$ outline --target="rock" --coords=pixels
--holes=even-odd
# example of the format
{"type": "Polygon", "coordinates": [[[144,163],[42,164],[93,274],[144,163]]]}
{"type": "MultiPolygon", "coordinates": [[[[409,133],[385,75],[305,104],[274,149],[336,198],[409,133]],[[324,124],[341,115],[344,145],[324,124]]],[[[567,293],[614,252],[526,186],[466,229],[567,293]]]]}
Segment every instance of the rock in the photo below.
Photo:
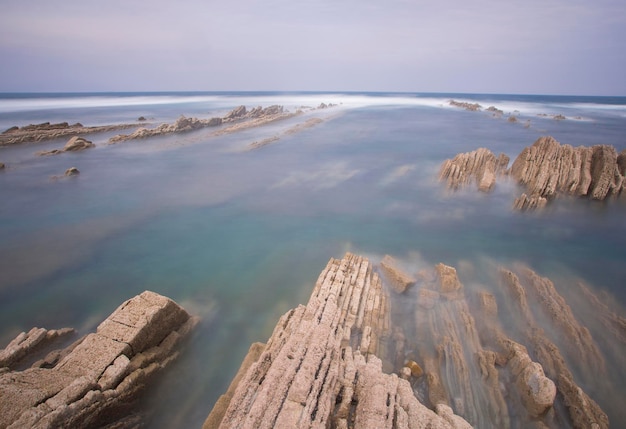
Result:
{"type": "Polygon", "coordinates": [[[147,120],[144,116],[140,116],[137,120],[137,121],[142,122],[146,121],[147,120]]]}
{"type": "Polygon", "coordinates": [[[530,197],[524,193],[514,201],[513,208],[520,211],[540,209],[546,206],[548,202],[547,198],[541,196],[535,195],[530,197]]]}
{"type": "Polygon", "coordinates": [[[0,163],[0,170],[5,169],[5,164],[1,162],[0,163]]]}
{"type": "Polygon", "coordinates": [[[425,309],[430,309],[434,308],[436,304],[440,297],[440,294],[436,291],[429,289],[425,288],[421,288],[418,293],[418,297],[417,301],[418,305],[425,309]]]}
{"type": "Polygon", "coordinates": [[[513,116],[509,116],[507,120],[507,121],[511,123],[515,123],[519,121],[518,120],[517,117],[513,116]]]}
{"type": "Polygon", "coordinates": [[[71,176],[75,176],[80,174],[80,171],[75,167],[70,167],[65,171],[64,175],[68,177],[71,176]]]}
{"type": "Polygon", "coordinates": [[[57,155],[66,152],[74,152],[79,151],[90,148],[95,147],[93,143],[81,137],[74,136],[65,144],[64,148],[60,150],[56,149],[50,151],[46,151],[38,152],[38,155],[42,156],[57,155]]]}
{"type": "Polygon", "coordinates": [[[378,355],[385,356],[386,348],[382,346],[390,340],[390,325],[389,302],[381,282],[368,260],[347,253],[342,260],[332,259],[319,277],[308,303],[290,311],[281,318],[267,344],[258,357],[253,356],[254,362],[244,364],[249,367],[236,383],[223,398],[207,419],[203,428],[270,428],[277,427],[302,428],[306,427],[403,428],[415,427],[450,428],[468,426],[454,426],[418,401],[408,381],[382,371],[383,363],[378,355]]]}
{"type": "Polygon", "coordinates": [[[452,106],[463,108],[466,110],[471,111],[479,111],[482,107],[481,105],[477,103],[461,102],[453,100],[450,100],[449,103],[452,106]]]}
{"type": "Polygon", "coordinates": [[[66,122],[55,124],[45,123],[41,124],[25,126],[21,128],[17,127],[12,127],[0,135],[0,146],[16,144],[28,142],[35,142],[56,139],[69,136],[76,136],[90,133],[105,132],[130,128],[136,128],[138,124],[119,124],[89,127],[85,127],[81,124],[77,123],[70,125],[66,122]]]}
{"type": "Polygon", "coordinates": [[[435,266],[436,271],[438,279],[439,291],[444,294],[448,294],[457,292],[462,289],[462,285],[457,276],[456,268],[449,266],[445,265],[441,263],[435,266]]]}
{"type": "Polygon", "coordinates": [[[381,271],[392,287],[396,292],[401,293],[405,292],[408,288],[414,284],[416,280],[406,273],[400,268],[397,266],[397,262],[389,255],[385,255],[380,264],[381,271]]]}
{"type": "MultiPolygon", "coordinates": [[[[97,332],[88,335],[68,348],[68,352],[49,368],[34,367],[21,371],[16,370],[0,373],[0,427],[28,427],[45,428],[68,427],[101,427],[119,421],[137,421],[137,415],[129,415],[130,407],[137,402],[139,395],[153,375],[160,371],[176,357],[175,345],[185,336],[197,321],[171,300],[153,292],[146,291],[124,303],[97,328],[97,332]]],[[[37,329],[26,334],[22,334],[0,353],[6,364],[8,355],[11,363],[21,349],[27,355],[42,346],[49,337],[59,337],[67,331],[48,331],[37,329]]]]}
{"type": "Polygon", "coordinates": [[[324,109],[330,107],[325,103],[323,102],[316,108],[320,109],[324,109]]]}
{"type": "Polygon", "coordinates": [[[504,114],[504,112],[494,106],[489,106],[486,110],[490,112],[493,112],[494,116],[498,116],[498,117],[504,114]]]}
{"type": "Polygon", "coordinates": [[[520,184],[526,187],[526,196],[522,195],[515,204],[515,208],[530,208],[541,207],[560,193],[578,196],[587,196],[593,199],[601,200],[621,192],[624,179],[619,169],[617,152],[612,146],[604,145],[597,145],[590,148],[582,147],[574,148],[568,145],[562,145],[551,137],[541,137],[530,147],[525,148],[515,160],[511,169],[511,176],[520,184]]]}
{"type": "Polygon", "coordinates": [[[479,190],[485,192],[491,191],[495,185],[497,176],[505,174],[509,159],[505,154],[500,154],[498,158],[490,151],[484,148],[480,148],[475,151],[456,155],[455,158],[444,161],[440,169],[439,176],[439,180],[446,180],[449,188],[455,190],[460,188],[472,182],[476,182],[479,190]]]}
{"type": "Polygon", "coordinates": [[[510,340],[505,340],[501,343],[509,352],[508,361],[507,366],[515,378],[515,382],[523,404],[531,417],[535,418],[546,412],[546,410],[553,406],[557,391],[554,382],[545,376],[542,366],[538,363],[532,361],[525,347],[510,340]]]}
{"type": "Polygon", "coordinates": [[[224,120],[232,120],[243,117],[247,112],[245,106],[241,105],[234,109],[225,116],[224,115],[224,120]]]}
{"type": "Polygon", "coordinates": [[[263,125],[279,119],[285,119],[295,115],[284,113],[283,106],[273,105],[264,109],[259,106],[247,112],[246,106],[240,106],[234,109],[222,118],[216,117],[207,119],[189,118],[182,116],[173,124],[162,124],[155,128],[150,129],[146,128],[140,128],[131,134],[122,134],[114,136],[109,139],[109,143],[116,143],[129,140],[140,139],[162,135],[187,132],[208,127],[214,127],[231,122],[238,122],[230,127],[223,128],[213,135],[221,135],[263,125]]]}
{"type": "Polygon", "coordinates": [[[79,151],[96,146],[91,142],[81,137],[75,136],[70,139],[66,144],[63,149],[64,152],[71,151],[79,151]]]}
{"type": "MultiPolygon", "coordinates": [[[[564,358],[560,349],[550,340],[539,326],[533,313],[533,308],[549,307],[564,299],[553,289],[547,290],[548,295],[532,292],[536,287],[532,283],[538,281],[534,272],[524,269],[524,275],[521,279],[514,273],[508,270],[501,270],[501,284],[503,292],[511,297],[509,309],[510,317],[520,321],[520,333],[533,353],[537,362],[541,365],[546,376],[555,383],[561,399],[561,407],[554,407],[557,414],[565,406],[568,412],[563,418],[571,420],[574,428],[609,428],[608,418],[596,402],[585,393],[582,388],[575,383],[573,375],[564,358]],[[527,296],[526,290],[531,291],[527,296]]],[[[530,361],[527,351],[520,345],[509,340],[500,342],[511,355],[508,365],[514,374],[520,375],[530,361]]],[[[584,370],[583,375],[590,377],[597,377],[597,364],[593,360],[597,358],[593,344],[577,349],[576,356],[584,370]],[[587,355],[587,350],[591,350],[591,354],[587,355]]],[[[578,324],[573,317],[565,316],[569,319],[568,323],[573,326],[578,324]]],[[[538,376],[534,383],[533,388],[543,386],[538,376]]],[[[603,372],[603,362],[599,368],[603,372]]],[[[550,392],[546,388],[543,393],[550,392]]],[[[525,392],[521,391],[522,399],[525,392]]],[[[557,306],[554,311],[560,311],[557,306]]]]}
{"type": "Polygon", "coordinates": [[[556,120],[564,120],[567,118],[561,114],[558,114],[553,117],[556,120]]]}
{"type": "Polygon", "coordinates": [[[0,367],[13,368],[21,362],[27,355],[35,353],[38,350],[45,347],[49,347],[60,339],[65,338],[75,333],[74,329],[70,328],[66,328],[58,330],[47,330],[43,328],[32,328],[28,333],[22,332],[2,350],[0,350],[0,367]]]}
{"type": "Polygon", "coordinates": [[[421,367],[415,362],[416,361],[410,360],[405,363],[405,367],[409,368],[412,377],[418,378],[421,377],[424,373],[421,367]]]}

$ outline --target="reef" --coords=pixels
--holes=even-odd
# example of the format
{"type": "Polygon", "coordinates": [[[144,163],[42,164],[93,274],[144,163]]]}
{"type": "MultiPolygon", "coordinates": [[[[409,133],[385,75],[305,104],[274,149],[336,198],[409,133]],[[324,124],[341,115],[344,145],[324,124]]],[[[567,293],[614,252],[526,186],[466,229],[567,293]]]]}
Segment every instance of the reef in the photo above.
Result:
{"type": "Polygon", "coordinates": [[[19,335],[4,349],[0,351],[0,428],[110,427],[139,427],[144,418],[136,407],[142,392],[154,377],[178,357],[178,345],[191,331],[198,321],[172,300],[150,291],[145,292],[125,302],[98,326],[97,330],[63,348],[54,350],[60,343],[75,334],[73,329],[51,330],[36,328],[19,335]]]}
{"type": "MultiPolygon", "coordinates": [[[[342,260],[332,259],[320,275],[307,305],[301,305],[282,316],[266,344],[254,343],[227,391],[217,402],[204,424],[203,428],[270,428],[274,427],[365,428],[511,428],[524,427],[547,428],[609,428],[608,416],[585,390],[590,377],[607,376],[604,358],[586,327],[582,325],[549,279],[540,276],[527,267],[499,268],[492,287],[466,290],[454,267],[440,264],[413,274],[398,271],[400,264],[387,256],[378,267],[362,257],[347,253],[342,260]],[[397,288],[397,277],[413,281],[410,288],[402,290],[397,288]],[[512,316],[516,324],[503,323],[512,316]],[[580,368],[587,368],[580,377],[580,368]]],[[[618,339],[624,336],[623,321],[610,316],[607,322],[618,339]]]]}

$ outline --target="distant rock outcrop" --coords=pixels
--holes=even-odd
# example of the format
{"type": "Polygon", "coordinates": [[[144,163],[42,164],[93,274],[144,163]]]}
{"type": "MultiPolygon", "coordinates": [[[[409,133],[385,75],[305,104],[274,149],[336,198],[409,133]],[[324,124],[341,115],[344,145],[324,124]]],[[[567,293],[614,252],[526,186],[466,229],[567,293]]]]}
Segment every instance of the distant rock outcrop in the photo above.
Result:
{"type": "Polygon", "coordinates": [[[197,321],[170,299],[152,292],[146,291],[124,303],[99,325],[96,332],[88,335],[64,349],[54,351],[25,370],[18,369],[34,352],[41,353],[48,346],[53,346],[56,338],[69,336],[74,330],[47,331],[39,328],[21,334],[0,352],[0,377],[0,428],[102,427],[111,424],[115,427],[138,427],[141,420],[133,408],[139,395],[153,375],[164,368],[177,357],[176,347],[197,321]]]}
{"type": "Polygon", "coordinates": [[[264,108],[258,106],[248,111],[244,105],[237,107],[223,117],[215,117],[207,119],[189,118],[182,116],[173,124],[162,124],[155,128],[139,128],[134,133],[126,135],[122,134],[110,138],[108,143],[116,143],[129,140],[140,139],[162,135],[187,132],[209,127],[215,127],[225,124],[233,123],[233,124],[220,130],[214,134],[218,135],[225,134],[266,124],[278,120],[287,118],[293,116],[294,114],[285,113],[282,106],[274,105],[264,108]]]}
{"type": "Polygon", "coordinates": [[[86,127],[79,123],[71,125],[66,122],[54,124],[48,122],[40,124],[30,125],[20,127],[14,126],[0,134],[0,146],[16,144],[28,142],[36,142],[55,139],[70,136],[77,136],[92,133],[104,132],[132,128],[136,128],[138,124],[121,124],[98,126],[86,127]]]}
{"type": "Polygon", "coordinates": [[[461,102],[453,100],[450,100],[449,103],[452,106],[462,108],[469,111],[478,111],[482,109],[481,105],[477,103],[461,102]]]}
{"type": "Polygon", "coordinates": [[[526,192],[513,204],[515,208],[522,209],[540,207],[560,193],[569,195],[587,197],[597,200],[602,200],[608,197],[621,193],[624,187],[624,181],[623,170],[620,166],[615,148],[608,145],[598,145],[590,147],[573,147],[567,144],[562,145],[552,137],[541,137],[531,146],[524,149],[516,159],[511,168],[511,177],[526,188],[526,192]]]}
{"type": "Polygon", "coordinates": [[[450,189],[456,190],[472,182],[476,183],[479,190],[485,192],[491,191],[495,185],[497,176],[506,174],[509,161],[509,157],[505,154],[501,154],[497,157],[490,151],[484,148],[480,148],[474,151],[457,155],[452,159],[445,160],[440,169],[439,176],[440,180],[446,180],[450,189]]]}

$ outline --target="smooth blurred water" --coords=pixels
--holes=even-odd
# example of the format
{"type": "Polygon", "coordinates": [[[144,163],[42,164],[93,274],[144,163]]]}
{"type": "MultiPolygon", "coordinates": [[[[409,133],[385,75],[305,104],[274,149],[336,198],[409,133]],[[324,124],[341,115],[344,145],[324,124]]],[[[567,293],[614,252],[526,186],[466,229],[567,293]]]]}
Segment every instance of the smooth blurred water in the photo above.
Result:
{"type": "Polygon", "coordinates": [[[122,302],[148,288],[170,297],[203,318],[181,357],[145,404],[159,411],[149,427],[199,427],[219,395],[224,392],[252,341],[265,341],[282,313],[307,300],[317,277],[330,257],[340,257],[348,250],[376,257],[389,253],[401,258],[418,253],[427,263],[493,260],[498,262],[525,261],[542,275],[574,275],[615,296],[618,303],[626,304],[625,201],[591,202],[564,198],[542,213],[512,213],[511,204],[520,190],[505,180],[488,196],[471,189],[450,195],[435,178],[444,159],[482,146],[514,157],[543,134],[573,145],[612,144],[620,151],[626,148],[626,98],[615,98],[414,94],[165,93],[161,94],[0,95],[0,128],[39,122],[77,121],[86,125],[133,122],[139,116],[170,122],[180,115],[204,117],[218,116],[242,103],[249,107],[281,104],[290,110],[332,102],[339,106],[307,115],[323,115],[325,122],[255,151],[245,151],[247,144],[279,133],[304,119],[297,118],[248,131],[216,137],[210,129],[179,135],[105,145],[111,133],[87,137],[98,146],[85,152],[38,158],[34,152],[62,147],[65,140],[0,148],[0,161],[8,165],[0,174],[0,344],[4,344],[21,331],[36,326],[51,328],[74,326],[87,333],[122,302]],[[513,124],[484,112],[469,112],[446,105],[451,98],[519,111],[520,122],[513,124]],[[82,172],[78,177],[51,180],[73,165],[82,172]],[[536,113],[565,114],[567,121],[538,117],[536,113]]]}

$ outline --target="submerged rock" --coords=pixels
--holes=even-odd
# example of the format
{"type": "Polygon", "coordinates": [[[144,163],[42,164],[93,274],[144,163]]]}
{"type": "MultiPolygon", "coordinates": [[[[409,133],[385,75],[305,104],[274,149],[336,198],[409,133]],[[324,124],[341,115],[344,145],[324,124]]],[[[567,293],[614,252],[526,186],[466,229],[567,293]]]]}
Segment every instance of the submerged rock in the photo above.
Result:
{"type": "Polygon", "coordinates": [[[74,176],[80,174],[80,171],[75,167],[71,167],[67,169],[64,174],[66,176],[74,176]]]}
{"type": "Polygon", "coordinates": [[[176,348],[181,339],[187,335],[197,321],[170,299],[152,292],[146,291],[124,303],[98,326],[96,333],[90,334],[62,350],[53,351],[46,358],[23,370],[15,369],[31,354],[52,341],[56,337],[69,334],[69,330],[51,331],[35,328],[27,334],[21,334],[0,353],[0,365],[7,367],[0,375],[0,427],[22,428],[99,427],[114,423],[125,428],[124,422],[138,422],[139,416],[134,413],[133,407],[141,392],[153,376],[164,368],[178,356],[176,348]]]}
{"type": "Polygon", "coordinates": [[[405,292],[407,288],[415,284],[416,280],[399,268],[397,262],[390,255],[386,255],[380,262],[380,267],[384,276],[387,278],[396,292],[401,293],[405,292]]]}

